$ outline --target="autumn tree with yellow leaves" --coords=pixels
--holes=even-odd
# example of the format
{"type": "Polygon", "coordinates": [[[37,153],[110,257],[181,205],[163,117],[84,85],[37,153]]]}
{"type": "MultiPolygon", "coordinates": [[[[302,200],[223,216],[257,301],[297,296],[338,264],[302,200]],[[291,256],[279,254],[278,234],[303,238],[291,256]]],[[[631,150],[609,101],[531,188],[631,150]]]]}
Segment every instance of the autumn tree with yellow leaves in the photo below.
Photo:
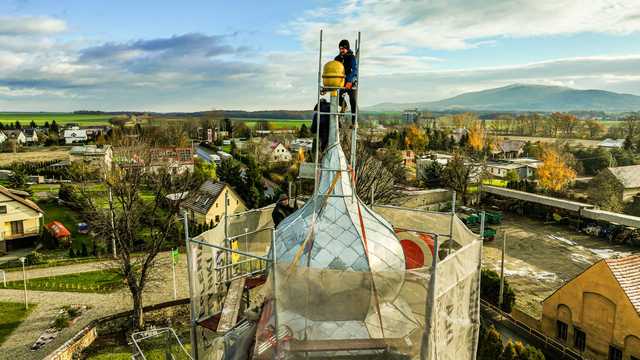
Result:
{"type": "Polygon", "coordinates": [[[413,125],[408,126],[404,137],[404,141],[405,149],[420,150],[424,150],[428,142],[428,138],[424,130],[418,126],[411,124],[413,125]]]}
{"type": "Polygon", "coordinates": [[[475,120],[470,127],[469,132],[468,144],[474,151],[481,152],[485,148],[486,142],[486,134],[485,130],[480,121],[475,120]]]}
{"type": "Polygon", "coordinates": [[[542,158],[543,164],[538,169],[539,186],[547,190],[557,192],[562,190],[571,182],[576,178],[576,172],[568,166],[555,149],[548,148],[544,150],[542,158]]]}

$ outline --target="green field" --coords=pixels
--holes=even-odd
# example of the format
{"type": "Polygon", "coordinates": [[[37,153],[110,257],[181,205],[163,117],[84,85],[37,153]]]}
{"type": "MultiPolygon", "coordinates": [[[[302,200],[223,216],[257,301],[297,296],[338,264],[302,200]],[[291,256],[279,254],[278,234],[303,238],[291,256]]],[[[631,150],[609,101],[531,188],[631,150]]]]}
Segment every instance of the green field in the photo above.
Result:
{"type": "Polygon", "coordinates": [[[24,307],[24,303],[4,302],[0,302],[0,345],[2,344],[15,328],[17,328],[20,324],[36,306],[34,304],[30,304],[28,311],[24,307]]]}
{"type": "Polygon", "coordinates": [[[54,119],[58,125],[69,123],[78,123],[81,125],[104,125],[108,124],[108,120],[115,116],[114,115],[104,114],[95,115],[85,114],[61,113],[0,113],[0,123],[6,124],[18,121],[20,122],[22,126],[27,126],[33,120],[37,125],[41,125],[47,122],[51,123],[54,119]]]}
{"type": "Polygon", "coordinates": [[[231,118],[230,120],[234,121],[238,121],[245,122],[249,127],[253,128],[260,122],[269,122],[273,127],[277,129],[288,128],[299,128],[303,124],[310,126],[311,124],[311,120],[305,120],[299,119],[295,120],[283,119],[259,119],[237,118],[231,118]]]}
{"type": "MultiPolygon", "coordinates": [[[[88,292],[97,293],[104,293],[111,292],[120,288],[124,285],[121,275],[113,271],[105,270],[100,270],[94,271],[46,277],[27,279],[27,288],[31,290],[50,291],[88,292]]],[[[22,280],[7,282],[7,288],[14,289],[22,289],[24,285],[22,280]]]]}

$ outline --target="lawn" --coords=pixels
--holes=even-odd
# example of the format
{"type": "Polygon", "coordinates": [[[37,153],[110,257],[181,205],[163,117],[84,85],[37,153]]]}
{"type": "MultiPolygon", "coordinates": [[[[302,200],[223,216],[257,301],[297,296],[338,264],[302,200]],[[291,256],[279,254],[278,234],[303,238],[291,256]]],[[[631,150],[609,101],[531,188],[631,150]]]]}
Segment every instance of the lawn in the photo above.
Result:
{"type": "Polygon", "coordinates": [[[58,125],[69,123],[78,123],[81,125],[105,125],[109,124],[108,120],[114,117],[114,115],[104,114],[91,115],[89,114],[57,113],[0,113],[0,123],[6,124],[18,121],[24,126],[26,126],[33,120],[38,125],[42,125],[46,122],[51,123],[54,119],[58,125]]]}
{"type": "Polygon", "coordinates": [[[54,201],[42,201],[37,203],[44,212],[44,225],[56,220],[60,222],[71,232],[72,247],[73,246],[75,252],[81,251],[82,247],[82,242],[86,244],[88,251],[92,251],[92,244],[90,236],[87,234],[82,234],[78,233],[78,223],[82,222],[82,218],[79,212],[64,205],[59,205],[54,201]]]}
{"type": "MultiPolygon", "coordinates": [[[[30,290],[53,291],[85,292],[96,293],[106,293],[114,291],[122,287],[123,283],[122,276],[113,271],[107,270],[93,271],[55,276],[27,279],[27,288],[30,290]]],[[[16,289],[22,289],[24,285],[22,280],[7,282],[7,288],[16,289]]]]}
{"type": "Polygon", "coordinates": [[[0,346],[5,341],[14,329],[18,327],[23,320],[27,317],[30,312],[34,309],[35,305],[32,303],[27,311],[24,307],[24,303],[4,302],[0,302],[0,346]]]}

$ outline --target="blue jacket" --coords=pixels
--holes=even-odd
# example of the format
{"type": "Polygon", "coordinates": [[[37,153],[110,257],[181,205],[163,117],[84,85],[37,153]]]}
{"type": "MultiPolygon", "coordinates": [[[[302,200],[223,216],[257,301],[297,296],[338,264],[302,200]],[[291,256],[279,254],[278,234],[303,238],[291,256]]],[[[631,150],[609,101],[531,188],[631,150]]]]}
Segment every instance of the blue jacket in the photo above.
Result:
{"type": "Polygon", "coordinates": [[[344,64],[345,74],[345,82],[349,82],[353,83],[357,81],[358,73],[358,66],[357,61],[355,56],[350,49],[344,56],[340,54],[336,56],[334,60],[339,61],[344,64]]]}

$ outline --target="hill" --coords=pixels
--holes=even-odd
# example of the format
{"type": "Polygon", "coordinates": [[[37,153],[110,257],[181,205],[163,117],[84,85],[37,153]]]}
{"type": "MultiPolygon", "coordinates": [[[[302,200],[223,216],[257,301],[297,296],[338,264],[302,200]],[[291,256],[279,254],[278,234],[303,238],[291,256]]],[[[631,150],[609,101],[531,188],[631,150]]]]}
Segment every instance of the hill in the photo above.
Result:
{"type": "Polygon", "coordinates": [[[408,108],[417,108],[421,110],[439,111],[450,110],[498,111],[540,111],[544,112],[559,111],[602,111],[613,112],[636,111],[640,110],[640,96],[624,94],[601,90],[579,90],[566,87],[524,84],[514,84],[507,86],[479,91],[466,93],[443,100],[431,102],[403,103],[383,103],[366,108],[367,111],[401,111],[408,108]]]}

